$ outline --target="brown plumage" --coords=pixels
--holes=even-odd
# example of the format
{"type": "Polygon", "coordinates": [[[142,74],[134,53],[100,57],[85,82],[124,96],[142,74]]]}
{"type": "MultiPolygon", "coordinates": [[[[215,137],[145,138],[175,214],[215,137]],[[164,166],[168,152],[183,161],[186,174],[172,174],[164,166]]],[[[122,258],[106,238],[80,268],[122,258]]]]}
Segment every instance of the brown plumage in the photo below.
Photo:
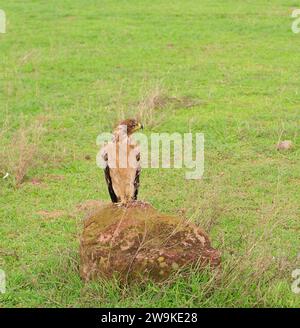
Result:
{"type": "Polygon", "coordinates": [[[112,202],[125,204],[133,200],[137,199],[139,184],[139,178],[141,170],[140,163],[140,152],[139,147],[132,138],[132,134],[143,127],[136,119],[128,119],[119,123],[114,132],[113,140],[103,147],[101,151],[102,158],[105,162],[105,167],[104,169],[106,182],[108,187],[108,189],[112,202]]]}

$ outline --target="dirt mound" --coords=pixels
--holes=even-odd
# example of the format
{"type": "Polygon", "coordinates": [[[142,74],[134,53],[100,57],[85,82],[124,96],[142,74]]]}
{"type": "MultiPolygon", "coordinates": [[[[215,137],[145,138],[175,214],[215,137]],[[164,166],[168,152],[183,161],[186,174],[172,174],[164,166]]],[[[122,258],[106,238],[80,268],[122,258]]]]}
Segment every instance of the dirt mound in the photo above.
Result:
{"type": "Polygon", "coordinates": [[[209,265],[214,267],[220,265],[220,253],[212,248],[207,235],[200,228],[186,220],[160,213],[149,204],[142,202],[134,202],[126,206],[118,206],[114,204],[105,204],[100,209],[85,220],[83,233],[81,237],[80,248],[81,264],[80,268],[81,276],[85,281],[98,277],[110,277],[115,273],[121,278],[151,278],[158,280],[167,278],[173,271],[188,265],[198,264],[198,268],[209,265]]]}

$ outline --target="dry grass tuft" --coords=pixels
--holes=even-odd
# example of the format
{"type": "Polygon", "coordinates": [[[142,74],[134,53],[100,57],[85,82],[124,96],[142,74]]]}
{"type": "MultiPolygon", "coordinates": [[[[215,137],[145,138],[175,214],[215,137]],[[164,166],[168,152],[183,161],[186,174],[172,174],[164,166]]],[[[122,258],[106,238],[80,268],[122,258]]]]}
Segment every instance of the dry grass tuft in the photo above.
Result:
{"type": "Polygon", "coordinates": [[[147,126],[151,127],[155,125],[159,121],[161,121],[161,115],[158,119],[157,115],[157,111],[166,108],[171,108],[175,109],[180,108],[188,108],[203,104],[203,101],[199,99],[186,96],[181,97],[169,96],[165,90],[160,85],[156,85],[156,86],[146,93],[142,99],[138,104],[138,115],[139,119],[143,121],[147,126]]]}
{"type": "MultiPolygon", "coordinates": [[[[36,163],[39,151],[39,147],[43,133],[45,132],[44,123],[44,118],[40,118],[28,126],[25,126],[24,120],[22,118],[20,127],[12,136],[9,141],[5,140],[5,133],[3,132],[0,136],[1,142],[4,146],[0,151],[0,171],[3,176],[11,176],[14,178],[15,186],[18,187],[23,183],[27,173],[36,163]]],[[[9,132],[7,126],[3,131],[9,132]]]]}
{"type": "Polygon", "coordinates": [[[147,92],[138,105],[138,116],[141,121],[149,127],[155,126],[157,122],[156,123],[156,119],[155,114],[156,110],[164,108],[167,104],[167,97],[164,92],[160,86],[156,86],[156,87],[147,92]]]}

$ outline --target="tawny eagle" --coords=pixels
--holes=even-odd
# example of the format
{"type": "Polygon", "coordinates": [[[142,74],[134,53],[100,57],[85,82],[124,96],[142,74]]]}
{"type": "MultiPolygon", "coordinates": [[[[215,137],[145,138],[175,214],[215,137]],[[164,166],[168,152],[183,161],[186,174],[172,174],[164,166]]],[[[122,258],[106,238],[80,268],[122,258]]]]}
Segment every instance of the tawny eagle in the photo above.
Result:
{"type": "Polygon", "coordinates": [[[132,135],[135,132],[143,128],[143,125],[135,119],[128,119],[119,123],[113,133],[112,141],[105,145],[101,150],[101,155],[104,161],[104,167],[105,178],[110,196],[113,203],[119,203],[124,204],[137,199],[139,184],[139,179],[141,170],[140,161],[140,149],[137,143],[133,140],[132,135]]]}

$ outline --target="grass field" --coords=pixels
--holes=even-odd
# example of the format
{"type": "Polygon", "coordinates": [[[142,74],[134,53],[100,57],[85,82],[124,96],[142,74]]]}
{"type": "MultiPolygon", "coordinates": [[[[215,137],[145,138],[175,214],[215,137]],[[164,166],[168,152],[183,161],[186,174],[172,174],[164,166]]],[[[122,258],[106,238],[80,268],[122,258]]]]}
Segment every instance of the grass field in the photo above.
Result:
{"type": "Polygon", "coordinates": [[[0,34],[0,177],[10,172],[9,177],[0,179],[0,268],[6,272],[7,292],[0,295],[0,307],[162,307],[300,307],[300,296],[291,292],[292,271],[300,267],[300,200],[300,125],[299,64],[300,36],[291,32],[291,12],[300,2],[287,0],[217,1],[99,1],[69,0],[59,1],[13,0],[0,2],[0,8],[7,12],[7,34],[0,34]],[[145,132],[203,132],[205,136],[205,174],[202,180],[184,180],[184,170],[143,170],[141,179],[140,198],[150,202],[161,211],[172,214],[184,212],[187,218],[197,222],[209,232],[214,247],[222,252],[222,273],[216,277],[214,273],[201,274],[191,271],[188,278],[176,277],[165,283],[124,286],[115,281],[102,281],[84,284],[78,276],[78,249],[83,215],[78,205],[89,200],[109,200],[103,174],[94,161],[97,153],[96,138],[99,133],[110,131],[119,118],[135,116],[140,110],[141,104],[145,104],[145,132]],[[294,148],[284,152],[276,151],[277,141],[286,139],[294,141],[294,148]],[[177,106],[167,101],[153,105],[153,99],[170,99],[182,99],[177,106]]]}

